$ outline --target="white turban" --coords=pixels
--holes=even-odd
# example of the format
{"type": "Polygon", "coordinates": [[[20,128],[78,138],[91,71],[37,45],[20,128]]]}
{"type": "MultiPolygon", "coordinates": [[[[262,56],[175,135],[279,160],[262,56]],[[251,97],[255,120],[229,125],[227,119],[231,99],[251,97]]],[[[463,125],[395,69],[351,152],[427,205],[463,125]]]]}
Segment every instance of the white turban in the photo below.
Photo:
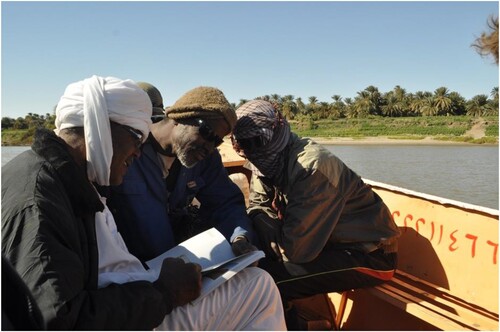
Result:
{"type": "Polygon", "coordinates": [[[147,138],[150,130],[152,110],[152,106],[149,96],[131,80],[123,80],[112,77],[100,77],[95,75],[87,79],[68,85],[56,108],[56,135],[62,129],[76,127],[83,127],[85,136],[87,167],[87,173],[89,180],[105,186],[109,185],[110,169],[113,154],[111,134],[110,121],[140,130],[143,134],[143,141],[147,138]]]}

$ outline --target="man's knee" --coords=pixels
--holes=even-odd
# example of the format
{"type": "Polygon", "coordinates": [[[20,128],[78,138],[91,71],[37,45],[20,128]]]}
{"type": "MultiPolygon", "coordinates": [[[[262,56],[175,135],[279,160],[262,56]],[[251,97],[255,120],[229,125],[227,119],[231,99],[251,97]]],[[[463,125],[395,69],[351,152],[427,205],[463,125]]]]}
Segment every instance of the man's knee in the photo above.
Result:
{"type": "Polygon", "coordinates": [[[247,267],[242,271],[237,274],[241,279],[240,283],[241,282],[252,283],[256,283],[264,285],[275,285],[274,281],[270,274],[264,270],[260,268],[256,267],[247,267]]]}

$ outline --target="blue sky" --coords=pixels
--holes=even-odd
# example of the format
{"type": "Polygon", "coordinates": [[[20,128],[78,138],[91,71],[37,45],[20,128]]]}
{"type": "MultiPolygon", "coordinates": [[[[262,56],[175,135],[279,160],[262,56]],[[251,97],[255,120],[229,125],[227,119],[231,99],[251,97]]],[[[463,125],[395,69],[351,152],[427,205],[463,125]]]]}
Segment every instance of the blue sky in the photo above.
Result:
{"type": "Polygon", "coordinates": [[[240,99],[250,99],[267,94],[292,95],[306,102],[311,95],[321,101],[332,102],[331,96],[353,97],[371,84],[384,93],[399,85],[408,92],[431,91],[443,86],[469,99],[478,94],[489,94],[498,83],[498,67],[491,58],[482,58],[470,46],[483,31],[487,31],[487,18],[499,10],[497,1],[472,2],[14,2],[2,1],[1,115],[15,118],[31,112],[40,114],[51,113],[67,85],[95,74],[151,82],[163,93],[165,105],[170,105],[186,91],[200,85],[214,86],[222,90],[230,102],[238,103],[240,99]]]}

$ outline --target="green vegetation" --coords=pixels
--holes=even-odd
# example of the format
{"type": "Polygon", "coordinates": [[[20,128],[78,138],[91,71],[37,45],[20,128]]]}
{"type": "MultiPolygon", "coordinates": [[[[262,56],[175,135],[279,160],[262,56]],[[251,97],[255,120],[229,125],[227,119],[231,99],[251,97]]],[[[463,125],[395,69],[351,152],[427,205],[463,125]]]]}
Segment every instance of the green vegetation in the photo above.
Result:
{"type": "MultiPolygon", "coordinates": [[[[301,98],[295,98],[291,95],[281,96],[277,94],[267,95],[255,98],[271,102],[291,124],[294,131],[301,136],[320,137],[348,137],[357,138],[382,136],[403,139],[421,139],[428,137],[451,141],[463,141],[477,143],[489,143],[498,141],[498,124],[499,96],[498,87],[494,87],[488,95],[482,94],[467,100],[456,92],[451,92],[445,87],[440,87],[433,92],[421,91],[410,93],[400,86],[395,86],[393,90],[386,92],[380,92],[377,87],[369,86],[352,98],[344,98],[339,95],[332,95],[332,102],[320,102],[314,95],[308,98],[309,103],[304,103],[301,98]],[[475,139],[466,133],[479,123],[485,132],[485,137],[475,139]]],[[[2,118],[2,145],[16,145],[29,144],[33,132],[36,127],[54,128],[55,115],[46,114],[45,117],[30,113],[24,118],[11,119],[6,117],[2,118]],[[22,130],[29,131],[26,135],[22,130]]],[[[242,98],[238,105],[232,104],[237,108],[248,101],[242,98]]]]}
{"type": "Polygon", "coordinates": [[[494,136],[498,137],[499,129],[498,119],[493,123],[488,123],[486,128],[485,131],[485,135],[488,136],[494,136]]]}
{"type": "MultiPolygon", "coordinates": [[[[295,120],[290,121],[292,130],[300,136],[329,138],[330,137],[347,137],[354,138],[377,137],[381,136],[393,139],[419,140],[429,137],[439,140],[480,144],[493,144],[498,143],[498,135],[499,131],[498,116],[488,116],[480,118],[469,116],[451,116],[441,117],[437,116],[423,117],[403,117],[395,118],[376,116],[371,116],[367,118],[362,118],[312,121],[309,117],[304,117],[301,121],[295,120]],[[478,121],[482,121],[485,137],[475,139],[466,134],[478,121]]],[[[27,145],[31,144],[34,131],[34,127],[30,129],[8,129],[2,130],[2,145],[27,145]]]]}
{"type": "Polygon", "coordinates": [[[498,116],[488,116],[481,119],[484,125],[485,137],[479,139],[475,139],[465,134],[480,120],[478,118],[470,116],[452,116],[440,117],[436,116],[426,117],[410,117],[392,118],[376,116],[371,116],[367,118],[355,119],[321,120],[314,122],[313,127],[307,119],[302,121],[291,121],[292,130],[301,136],[314,137],[349,137],[353,138],[374,137],[382,136],[394,139],[405,139],[418,140],[428,137],[440,140],[460,142],[466,142],[482,144],[487,143],[496,143],[498,139],[498,116]]]}
{"type": "Polygon", "coordinates": [[[14,119],[5,116],[1,120],[1,126],[2,130],[1,135],[1,142],[2,146],[16,146],[31,145],[36,128],[43,127],[49,129],[55,129],[55,116],[48,113],[45,116],[31,113],[30,113],[23,118],[21,117],[14,119]]]}
{"type": "MultiPolygon", "coordinates": [[[[387,92],[381,92],[376,86],[369,86],[358,92],[354,98],[332,95],[332,102],[320,102],[314,95],[308,98],[309,103],[304,103],[300,97],[296,98],[292,95],[281,96],[277,94],[267,95],[255,98],[271,102],[288,120],[298,120],[302,117],[309,117],[315,121],[325,119],[332,120],[346,118],[350,119],[357,118],[366,118],[370,116],[399,117],[449,116],[454,115],[485,116],[498,115],[499,100],[498,87],[494,87],[488,95],[484,94],[476,95],[468,101],[457,92],[450,91],[445,87],[439,87],[434,92],[426,91],[418,91],[411,94],[399,85],[387,92]]],[[[245,103],[247,99],[241,99],[237,107],[245,103]]]]}
{"type": "Polygon", "coordinates": [[[31,145],[33,137],[34,130],[24,129],[16,130],[18,129],[13,129],[9,130],[2,130],[2,146],[16,146],[31,145]]]}

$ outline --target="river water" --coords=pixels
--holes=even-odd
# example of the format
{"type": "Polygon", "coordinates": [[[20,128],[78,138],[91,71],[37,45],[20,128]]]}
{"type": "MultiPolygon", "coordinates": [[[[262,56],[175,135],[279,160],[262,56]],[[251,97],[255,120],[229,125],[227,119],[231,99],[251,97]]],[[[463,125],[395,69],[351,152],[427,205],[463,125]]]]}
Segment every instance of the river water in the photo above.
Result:
{"type": "Polygon", "coordinates": [[[495,209],[499,209],[499,146],[452,145],[327,145],[327,148],[358,174],[364,178],[424,193],[495,209]]]}
{"type": "MultiPolygon", "coordinates": [[[[348,166],[364,178],[428,194],[495,209],[499,209],[499,146],[456,145],[357,145],[325,145],[329,150],[342,160],[348,166]]],[[[15,156],[30,147],[1,147],[2,166],[15,156]]]]}

